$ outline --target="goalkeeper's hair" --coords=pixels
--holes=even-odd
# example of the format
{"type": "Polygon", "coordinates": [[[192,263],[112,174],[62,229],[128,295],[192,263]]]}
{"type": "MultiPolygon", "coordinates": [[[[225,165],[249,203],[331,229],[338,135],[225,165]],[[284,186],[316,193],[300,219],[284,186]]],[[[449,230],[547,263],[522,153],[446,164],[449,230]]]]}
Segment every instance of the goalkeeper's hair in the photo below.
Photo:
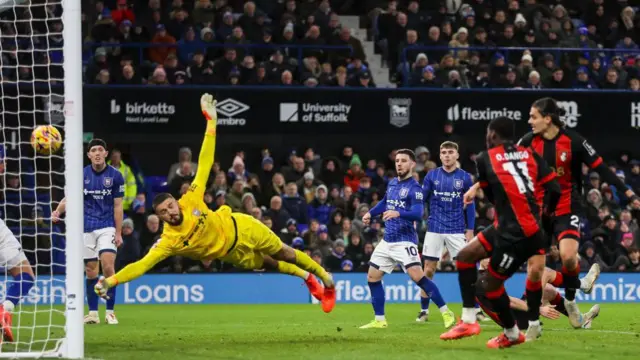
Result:
{"type": "Polygon", "coordinates": [[[174,197],[169,193],[165,193],[167,192],[163,193],[160,193],[155,196],[152,202],[152,208],[155,210],[157,206],[166,200],[174,197]]]}
{"type": "Polygon", "coordinates": [[[102,146],[106,151],[107,149],[107,145],[105,141],[96,137],[89,142],[87,147],[87,151],[89,151],[95,146],[102,146]]]}

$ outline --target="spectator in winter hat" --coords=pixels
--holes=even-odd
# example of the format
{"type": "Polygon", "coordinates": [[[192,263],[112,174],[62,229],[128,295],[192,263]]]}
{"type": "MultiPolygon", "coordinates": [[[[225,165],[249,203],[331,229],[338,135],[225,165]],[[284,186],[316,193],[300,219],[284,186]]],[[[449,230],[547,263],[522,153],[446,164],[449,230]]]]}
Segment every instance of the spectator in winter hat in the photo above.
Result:
{"type": "Polygon", "coordinates": [[[633,159],[635,160],[631,160],[629,164],[630,164],[631,168],[630,175],[628,181],[628,183],[632,188],[636,194],[640,193],[640,161],[633,159]]]}
{"type": "Polygon", "coordinates": [[[360,179],[365,175],[362,169],[362,163],[359,156],[356,154],[354,154],[351,159],[349,164],[349,168],[350,168],[344,178],[344,185],[349,186],[354,193],[358,190],[359,186],[360,179]]]}
{"type": "Polygon", "coordinates": [[[582,251],[583,255],[580,259],[580,267],[585,269],[589,268],[594,264],[599,264],[602,269],[606,269],[607,265],[600,256],[596,252],[596,248],[593,242],[588,241],[583,245],[583,249],[582,251]]]}
{"type": "Polygon", "coordinates": [[[316,188],[320,183],[315,179],[314,175],[310,170],[304,174],[303,179],[299,180],[297,184],[300,190],[300,194],[305,200],[308,204],[312,202],[316,195],[316,188]]]}
{"type": "Polygon", "coordinates": [[[309,217],[311,219],[317,219],[320,224],[327,225],[329,221],[331,213],[333,212],[334,208],[328,201],[328,188],[324,185],[319,185],[316,189],[315,193],[315,197],[308,207],[309,217]]]}
{"type": "MultiPolygon", "coordinates": [[[[175,54],[177,48],[173,47],[162,47],[157,46],[149,48],[149,57],[151,61],[157,64],[163,64],[166,58],[170,54],[175,54]]],[[[176,39],[172,36],[168,34],[164,25],[160,24],[156,26],[156,31],[154,36],[152,40],[152,44],[163,44],[172,45],[176,43],[176,39]]]]}
{"type": "Polygon", "coordinates": [[[286,223],[286,227],[281,230],[279,235],[282,241],[287,244],[292,244],[293,239],[300,236],[300,235],[297,229],[297,223],[295,219],[291,218],[289,219],[288,219],[286,223]]]}
{"type": "Polygon", "coordinates": [[[345,242],[340,239],[334,242],[334,246],[332,251],[331,251],[330,255],[325,258],[325,266],[327,270],[333,272],[340,271],[342,262],[346,257],[345,246],[345,242]]]}
{"type": "Polygon", "coordinates": [[[320,225],[318,230],[317,235],[316,241],[311,243],[311,247],[315,250],[320,251],[323,257],[327,256],[332,252],[333,245],[329,237],[328,230],[327,226],[323,225],[320,225]]]}
{"type": "Polygon", "coordinates": [[[246,183],[247,182],[249,173],[245,168],[244,162],[240,156],[235,156],[233,161],[232,166],[228,171],[228,175],[230,182],[234,182],[237,179],[246,183]]]}
{"type": "Polygon", "coordinates": [[[341,270],[344,272],[351,272],[353,269],[353,263],[352,261],[347,259],[348,260],[343,260],[341,264],[341,270]]]}
{"type": "Polygon", "coordinates": [[[573,88],[588,89],[596,89],[597,87],[596,83],[591,79],[589,77],[589,70],[584,66],[578,67],[576,79],[573,84],[573,88]]]}
{"type": "Polygon", "coordinates": [[[221,206],[226,204],[226,192],[222,190],[220,190],[215,193],[214,202],[214,206],[213,210],[216,210],[220,208],[221,206]]]}
{"type": "Polygon", "coordinates": [[[300,250],[304,250],[304,242],[303,238],[300,237],[296,237],[293,239],[291,244],[294,249],[300,250]]]}

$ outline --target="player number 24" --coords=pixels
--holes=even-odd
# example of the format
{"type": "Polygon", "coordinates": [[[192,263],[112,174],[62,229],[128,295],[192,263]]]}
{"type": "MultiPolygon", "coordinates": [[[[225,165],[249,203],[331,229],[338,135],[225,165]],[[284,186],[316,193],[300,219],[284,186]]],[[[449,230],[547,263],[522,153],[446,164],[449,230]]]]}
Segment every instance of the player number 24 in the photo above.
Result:
{"type": "Polygon", "coordinates": [[[528,168],[526,162],[521,161],[515,164],[511,162],[507,162],[503,163],[503,169],[508,172],[514,179],[518,188],[519,192],[523,194],[528,191],[532,192],[534,191],[532,179],[529,175],[528,168]],[[516,165],[521,170],[521,174],[526,178],[524,180],[516,169],[516,165]]]}

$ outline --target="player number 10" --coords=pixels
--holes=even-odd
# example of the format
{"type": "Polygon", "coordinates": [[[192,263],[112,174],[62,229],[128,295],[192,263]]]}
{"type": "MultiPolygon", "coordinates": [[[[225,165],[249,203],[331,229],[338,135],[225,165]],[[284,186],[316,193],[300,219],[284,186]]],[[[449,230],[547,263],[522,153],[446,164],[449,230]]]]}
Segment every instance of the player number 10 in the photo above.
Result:
{"type": "Polygon", "coordinates": [[[510,162],[503,163],[503,169],[508,172],[514,179],[518,188],[519,192],[523,194],[529,191],[534,192],[532,179],[529,175],[528,168],[526,162],[521,161],[516,163],[516,165],[520,170],[525,179],[518,173],[514,165],[514,163],[510,162]]]}
{"type": "Polygon", "coordinates": [[[417,256],[418,254],[417,248],[415,247],[406,247],[405,249],[408,255],[411,256],[417,256]]]}

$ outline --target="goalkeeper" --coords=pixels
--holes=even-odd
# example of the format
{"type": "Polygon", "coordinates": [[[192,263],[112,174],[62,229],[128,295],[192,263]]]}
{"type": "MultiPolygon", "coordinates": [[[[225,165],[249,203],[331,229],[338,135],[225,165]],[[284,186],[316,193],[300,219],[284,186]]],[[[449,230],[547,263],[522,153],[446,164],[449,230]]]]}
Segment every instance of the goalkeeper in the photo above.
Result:
{"type": "Polygon", "coordinates": [[[223,206],[217,211],[209,210],[203,199],[206,185],[214,159],[217,119],[216,102],[210,94],[204,94],[201,98],[201,108],[207,120],[206,132],[198,160],[198,168],[195,179],[187,193],[177,200],[167,193],[158,194],[153,201],[154,212],[166,223],[161,237],[144,258],[127,266],[116,274],[105,279],[101,278],[95,288],[97,294],[105,298],[109,288],[131,281],[139,277],[169,256],[178,255],[200,260],[206,263],[218,259],[245,269],[257,269],[270,268],[282,273],[297,276],[304,280],[312,295],[321,301],[324,312],[330,312],[335,304],[336,296],[333,279],[323,268],[304,253],[283,244],[277,235],[259,221],[250,216],[232,212],[228,206],[223,206]],[[324,282],[324,287],[312,276],[308,273],[318,276],[324,282]]]}

